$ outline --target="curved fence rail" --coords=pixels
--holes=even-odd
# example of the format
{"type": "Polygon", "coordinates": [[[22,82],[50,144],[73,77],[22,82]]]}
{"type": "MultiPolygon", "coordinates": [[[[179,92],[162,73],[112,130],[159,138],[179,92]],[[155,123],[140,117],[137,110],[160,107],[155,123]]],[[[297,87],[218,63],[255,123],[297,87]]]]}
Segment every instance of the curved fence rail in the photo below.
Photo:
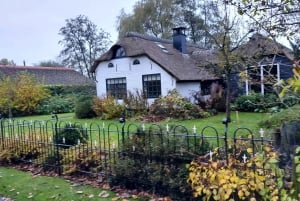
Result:
{"type": "Polygon", "coordinates": [[[105,176],[108,177],[118,171],[118,162],[121,161],[125,164],[133,160],[142,161],[146,163],[156,163],[167,164],[188,163],[192,161],[196,156],[208,154],[216,147],[225,151],[224,157],[228,161],[228,150],[232,148],[235,156],[236,154],[237,145],[242,143],[245,148],[252,147],[254,157],[256,148],[265,143],[272,143],[272,139],[266,139],[263,135],[255,136],[251,130],[247,128],[239,128],[234,131],[232,137],[228,137],[227,130],[227,124],[224,133],[219,133],[216,128],[209,126],[204,127],[198,133],[195,127],[191,131],[185,127],[180,125],[173,126],[165,125],[153,124],[146,126],[143,124],[94,124],[83,124],[60,121],[57,118],[49,121],[18,121],[7,119],[0,119],[0,137],[2,157],[7,154],[6,158],[12,162],[17,162],[32,163],[41,165],[46,169],[52,169],[56,170],[58,174],[79,172],[105,176]]]}

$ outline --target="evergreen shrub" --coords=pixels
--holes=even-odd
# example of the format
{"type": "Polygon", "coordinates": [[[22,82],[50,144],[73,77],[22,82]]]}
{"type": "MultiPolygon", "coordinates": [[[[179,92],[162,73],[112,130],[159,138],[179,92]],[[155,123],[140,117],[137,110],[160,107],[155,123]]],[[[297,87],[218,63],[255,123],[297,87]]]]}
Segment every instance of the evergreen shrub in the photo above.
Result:
{"type": "Polygon", "coordinates": [[[80,125],[69,123],[71,124],[66,124],[64,128],[57,130],[54,136],[54,143],[60,145],[64,148],[68,148],[71,146],[77,145],[80,141],[80,143],[85,143],[88,139],[88,137],[87,130],[85,129],[80,125]]]}
{"type": "Polygon", "coordinates": [[[63,96],[59,95],[55,95],[57,96],[52,96],[48,99],[43,101],[39,106],[36,111],[37,114],[50,114],[54,113],[56,114],[63,113],[67,113],[74,112],[75,98],[75,96],[73,95],[67,95],[63,96]]]}
{"type": "Polygon", "coordinates": [[[85,118],[91,118],[96,116],[96,114],[93,109],[93,97],[88,95],[84,96],[80,96],[77,100],[75,106],[75,114],[76,118],[82,119],[85,118]]]}

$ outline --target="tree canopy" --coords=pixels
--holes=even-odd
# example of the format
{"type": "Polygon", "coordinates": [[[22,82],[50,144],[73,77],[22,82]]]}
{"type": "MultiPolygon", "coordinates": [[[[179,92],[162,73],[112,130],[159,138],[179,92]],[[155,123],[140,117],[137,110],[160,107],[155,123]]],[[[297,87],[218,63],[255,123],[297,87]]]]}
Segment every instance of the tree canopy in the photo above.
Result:
{"type": "Polygon", "coordinates": [[[9,60],[6,58],[2,58],[0,61],[0,65],[5,65],[16,66],[16,64],[13,60],[9,60]]]}
{"type": "Polygon", "coordinates": [[[172,29],[176,27],[187,27],[187,34],[189,42],[205,47],[212,47],[212,42],[209,37],[207,37],[205,30],[209,27],[213,30],[217,25],[215,22],[217,18],[211,11],[217,9],[215,0],[201,2],[194,0],[140,0],[135,5],[132,14],[126,14],[123,9],[117,19],[117,29],[119,34],[119,38],[124,36],[128,32],[137,32],[143,34],[152,35],[159,38],[170,39],[172,35],[172,29]]]}
{"type": "Polygon", "coordinates": [[[1,77],[0,84],[0,110],[3,112],[8,113],[11,118],[12,116],[12,111],[15,110],[20,111],[25,114],[32,114],[35,110],[41,101],[48,97],[49,95],[48,93],[42,85],[38,83],[34,77],[26,73],[19,73],[16,77],[6,76],[1,77]]]}
{"type": "Polygon", "coordinates": [[[40,63],[35,64],[35,66],[46,67],[64,67],[64,66],[61,62],[53,60],[47,60],[43,61],[38,62],[40,63]]]}
{"type": "Polygon", "coordinates": [[[66,20],[66,25],[59,30],[59,34],[64,38],[58,42],[63,46],[63,50],[60,52],[60,56],[62,59],[62,63],[67,66],[73,67],[79,70],[82,74],[92,78],[92,76],[89,70],[96,58],[106,51],[111,43],[109,34],[100,28],[100,29],[85,16],[84,15],[80,15],[75,18],[66,20]]]}

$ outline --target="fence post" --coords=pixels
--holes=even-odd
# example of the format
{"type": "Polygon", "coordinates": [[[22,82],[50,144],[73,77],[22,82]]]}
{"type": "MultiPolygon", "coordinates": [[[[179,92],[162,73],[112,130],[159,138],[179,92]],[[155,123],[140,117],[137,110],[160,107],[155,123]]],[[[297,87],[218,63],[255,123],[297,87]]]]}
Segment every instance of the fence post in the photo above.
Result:
{"type": "Polygon", "coordinates": [[[228,123],[229,123],[227,119],[228,118],[224,118],[222,121],[222,122],[225,126],[224,131],[224,136],[225,148],[226,162],[228,166],[228,139],[227,141],[228,135],[227,137],[228,133],[227,134],[228,130],[228,123]]]}
{"type": "Polygon", "coordinates": [[[1,133],[1,140],[2,142],[1,141],[3,151],[4,149],[4,135],[3,120],[2,113],[0,113],[0,123],[1,131],[0,129],[1,133]]]}
{"type": "Polygon", "coordinates": [[[124,129],[125,127],[125,123],[126,121],[124,117],[120,117],[122,118],[119,118],[119,122],[122,123],[122,132],[121,130],[122,138],[122,145],[124,145],[125,139],[125,133],[124,129]]]}
{"type": "Polygon", "coordinates": [[[61,171],[60,156],[59,151],[59,147],[58,143],[59,139],[58,134],[58,118],[57,114],[52,114],[52,118],[56,119],[55,120],[55,125],[54,123],[55,129],[54,133],[55,137],[52,139],[55,139],[55,141],[54,145],[56,149],[55,148],[56,152],[56,162],[58,170],[58,174],[60,177],[62,173],[61,171]]]}

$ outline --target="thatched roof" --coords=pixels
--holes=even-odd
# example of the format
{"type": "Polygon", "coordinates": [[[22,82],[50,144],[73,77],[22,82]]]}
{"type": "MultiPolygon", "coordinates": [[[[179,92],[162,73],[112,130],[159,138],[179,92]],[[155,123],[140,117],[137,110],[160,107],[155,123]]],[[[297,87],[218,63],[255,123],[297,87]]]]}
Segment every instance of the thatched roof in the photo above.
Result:
{"type": "Polygon", "coordinates": [[[91,80],[72,69],[68,68],[58,67],[43,67],[21,66],[12,66],[0,65],[0,77],[4,75],[9,76],[16,76],[18,73],[25,72],[29,74],[34,76],[40,84],[41,83],[47,85],[95,85],[95,83],[91,80]]]}
{"type": "Polygon", "coordinates": [[[237,50],[238,51],[249,58],[256,59],[263,58],[261,57],[272,55],[277,55],[284,56],[290,59],[291,60],[293,60],[293,52],[288,48],[281,44],[276,42],[270,38],[269,38],[257,33],[255,33],[249,38],[248,42],[240,46],[237,50]]]}
{"type": "Polygon", "coordinates": [[[143,35],[135,33],[128,33],[125,37],[121,39],[114,45],[108,51],[95,61],[95,62],[90,71],[94,73],[99,63],[113,59],[113,55],[114,51],[120,47],[125,48],[126,56],[129,57],[146,56],[156,63],[173,76],[179,81],[202,80],[214,80],[219,78],[211,72],[198,65],[198,61],[192,56],[193,52],[201,51],[202,49],[194,45],[187,45],[188,54],[183,54],[174,48],[171,40],[164,40],[153,37],[143,35]]]}

